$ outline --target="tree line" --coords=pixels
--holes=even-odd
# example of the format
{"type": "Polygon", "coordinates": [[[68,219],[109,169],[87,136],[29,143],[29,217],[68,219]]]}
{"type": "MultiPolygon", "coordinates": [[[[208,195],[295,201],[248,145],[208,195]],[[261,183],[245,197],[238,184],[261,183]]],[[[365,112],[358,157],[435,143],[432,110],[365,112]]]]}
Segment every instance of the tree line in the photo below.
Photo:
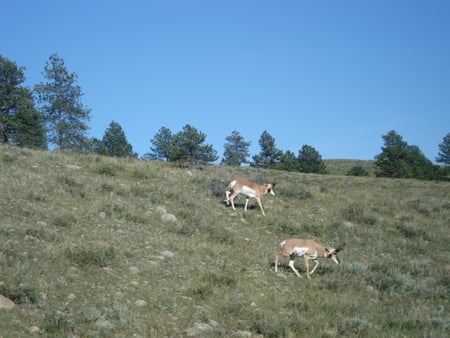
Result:
{"type": "MultiPolygon", "coordinates": [[[[64,60],[56,54],[52,54],[45,64],[43,73],[45,81],[37,84],[31,89],[25,86],[24,67],[20,67],[14,62],[0,55],[0,143],[48,150],[50,144],[53,149],[118,157],[137,157],[128,141],[124,132],[118,122],[112,121],[104,133],[102,139],[87,137],[91,112],[82,102],[83,93],[77,82],[78,74],[69,72],[64,64],[64,60]]],[[[327,174],[327,168],[319,152],[310,145],[303,145],[297,154],[289,150],[284,152],[276,147],[275,140],[266,130],[262,133],[259,140],[260,152],[252,157],[249,152],[250,143],[238,131],[234,130],[225,140],[224,151],[220,164],[231,166],[247,165],[264,168],[310,173],[327,174]]],[[[396,131],[392,130],[382,136],[384,143],[381,153],[375,156],[376,175],[382,177],[429,179],[448,179],[450,164],[450,132],[446,135],[438,146],[440,151],[436,160],[441,166],[434,165],[421,151],[417,146],[409,145],[396,131]]],[[[220,159],[212,145],[206,143],[206,135],[187,123],[179,132],[175,133],[163,126],[151,140],[150,151],[142,156],[142,160],[158,160],[192,165],[215,162],[220,159]]],[[[363,168],[358,166],[350,169],[348,175],[363,176],[368,174],[363,168]]]]}

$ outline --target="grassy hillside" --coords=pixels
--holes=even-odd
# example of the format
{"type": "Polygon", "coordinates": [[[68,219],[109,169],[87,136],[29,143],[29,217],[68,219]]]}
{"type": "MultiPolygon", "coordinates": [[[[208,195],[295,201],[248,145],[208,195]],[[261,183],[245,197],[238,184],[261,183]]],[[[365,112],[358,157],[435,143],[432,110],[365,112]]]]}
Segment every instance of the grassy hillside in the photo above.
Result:
{"type": "MultiPolygon", "coordinates": [[[[35,325],[44,337],[180,337],[189,336],[212,337],[361,337],[443,337],[449,334],[450,264],[450,183],[327,175],[317,175],[217,166],[206,166],[193,169],[178,168],[162,163],[0,147],[0,293],[18,304],[11,310],[0,310],[0,337],[26,337],[35,325]],[[283,259],[278,273],[274,272],[274,256],[280,242],[289,237],[312,238],[323,244],[335,246],[342,242],[348,243],[340,254],[341,266],[324,260],[310,280],[296,277],[287,266],[288,259],[283,259]],[[248,212],[243,214],[243,199],[237,199],[237,212],[223,205],[225,187],[236,176],[263,183],[277,181],[276,196],[263,196],[263,202],[267,216],[263,217],[253,201],[248,212]]],[[[304,276],[304,264],[299,258],[295,264],[304,276]]]]}

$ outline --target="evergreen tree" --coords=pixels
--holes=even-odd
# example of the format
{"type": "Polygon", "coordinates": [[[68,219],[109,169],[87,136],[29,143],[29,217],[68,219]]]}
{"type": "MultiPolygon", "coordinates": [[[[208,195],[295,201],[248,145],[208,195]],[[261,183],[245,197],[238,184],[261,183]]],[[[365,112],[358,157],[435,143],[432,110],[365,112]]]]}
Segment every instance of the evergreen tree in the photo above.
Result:
{"type": "Polygon", "coordinates": [[[153,147],[151,147],[152,152],[145,155],[146,158],[151,159],[165,160],[171,162],[176,162],[193,165],[201,163],[207,163],[216,161],[218,159],[216,151],[213,149],[212,145],[204,144],[206,137],[206,135],[200,132],[195,128],[189,125],[185,125],[182,131],[172,135],[171,131],[167,128],[162,127],[152,140],[153,147]]]}
{"type": "Polygon", "coordinates": [[[443,164],[447,166],[450,166],[450,133],[448,133],[443,139],[442,143],[439,144],[439,148],[440,150],[436,159],[436,161],[443,164]]]}
{"type": "Polygon", "coordinates": [[[289,151],[289,150],[282,154],[280,161],[278,165],[276,165],[276,169],[288,171],[300,171],[300,168],[298,159],[295,154],[291,151],[289,151]]]}
{"type": "Polygon", "coordinates": [[[224,156],[221,162],[223,164],[231,166],[239,166],[242,164],[248,163],[250,162],[246,159],[250,156],[249,151],[249,147],[251,144],[251,142],[246,142],[238,131],[232,131],[232,134],[226,138],[227,143],[225,143],[224,148],[225,148],[224,152],[224,156]]]}
{"type": "Polygon", "coordinates": [[[376,156],[376,166],[378,167],[377,176],[388,177],[411,177],[408,163],[406,161],[406,157],[408,144],[402,139],[402,137],[393,130],[382,136],[384,143],[384,147],[382,147],[382,152],[376,156]]]}
{"type": "Polygon", "coordinates": [[[175,162],[186,163],[193,165],[203,163],[215,162],[218,158],[217,153],[210,144],[203,145],[206,139],[206,135],[188,124],[184,126],[182,131],[173,136],[173,141],[174,147],[171,156],[171,161],[175,162]]]}
{"type": "Polygon", "coordinates": [[[252,166],[266,168],[272,168],[280,162],[282,154],[282,151],[276,148],[275,143],[275,139],[266,131],[264,131],[259,140],[259,144],[262,151],[258,154],[253,156],[253,163],[251,163],[252,166]]]}
{"type": "Polygon", "coordinates": [[[89,152],[91,152],[95,154],[104,155],[106,156],[107,150],[105,145],[103,141],[97,138],[94,137],[90,139],[89,144],[89,152]]]}
{"type": "Polygon", "coordinates": [[[32,94],[27,88],[24,88],[23,99],[19,102],[18,109],[12,124],[13,128],[12,140],[14,144],[23,147],[33,147],[47,149],[46,132],[44,121],[42,114],[37,111],[34,105],[32,94]]]}
{"type": "Polygon", "coordinates": [[[0,143],[12,143],[21,146],[32,146],[46,148],[45,130],[41,115],[36,111],[31,90],[21,85],[25,82],[24,67],[18,67],[15,63],[0,55],[0,143]]]}
{"type": "Polygon", "coordinates": [[[44,75],[48,82],[39,84],[35,86],[35,91],[38,96],[38,100],[41,105],[40,109],[44,117],[48,127],[48,140],[61,150],[81,151],[85,151],[89,143],[86,134],[88,127],[87,123],[90,118],[90,110],[84,107],[81,102],[82,92],[80,86],[76,85],[77,75],[74,73],[69,73],[64,65],[64,61],[56,54],[52,54],[49,58],[44,69],[44,75]]]}
{"type": "Polygon", "coordinates": [[[137,153],[133,153],[132,147],[127,140],[124,132],[120,125],[116,122],[112,121],[109,126],[106,130],[103,137],[101,143],[96,140],[93,141],[94,152],[104,155],[108,156],[117,157],[137,157],[137,153]]]}
{"type": "Polygon", "coordinates": [[[326,165],[322,160],[321,156],[317,150],[313,147],[308,145],[303,145],[301,149],[298,154],[298,158],[299,168],[300,172],[309,173],[326,174],[327,172],[326,165]]]}
{"type": "Polygon", "coordinates": [[[152,147],[150,147],[151,152],[144,155],[145,159],[166,161],[170,161],[174,145],[173,136],[171,130],[163,126],[154,137],[151,141],[152,147]]]}
{"type": "Polygon", "coordinates": [[[393,130],[382,136],[384,143],[384,147],[382,147],[382,152],[375,157],[376,161],[375,163],[378,168],[376,175],[381,177],[402,178],[433,179],[440,179],[441,174],[437,167],[433,165],[431,161],[427,159],[418,147],[413,145],[411,146],[406,143],[400,135],[393,130]]]}

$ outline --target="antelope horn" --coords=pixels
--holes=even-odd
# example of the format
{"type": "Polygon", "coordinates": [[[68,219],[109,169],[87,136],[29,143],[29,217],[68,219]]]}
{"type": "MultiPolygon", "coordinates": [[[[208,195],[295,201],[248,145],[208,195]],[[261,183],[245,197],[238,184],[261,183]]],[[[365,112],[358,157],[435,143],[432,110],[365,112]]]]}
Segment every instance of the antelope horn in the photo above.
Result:
{"type": "Polygon", "coordinates": [[[336,254],[337,253],[342,250],[343,250],[343,249],[345,245],[345,243],[341,243],[343,244],[339,245],[339,247],[335,249],[336,254]]]}

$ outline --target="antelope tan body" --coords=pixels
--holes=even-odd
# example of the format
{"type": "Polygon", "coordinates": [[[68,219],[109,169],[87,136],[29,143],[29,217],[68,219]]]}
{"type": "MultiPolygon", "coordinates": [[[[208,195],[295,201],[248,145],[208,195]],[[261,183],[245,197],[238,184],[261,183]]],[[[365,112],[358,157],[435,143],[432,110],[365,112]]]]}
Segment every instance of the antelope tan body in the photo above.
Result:
{"type": "Polygon", "coordinates": [[[319,264],[319,258],[323,257],[332,259],[336,264],[340,264],[340,261],[337,256],[337,253],[343,249],[345,243],[341,245],[336,249],[330,247],[326,247],[313,240],[310,240],[290,238],[280,243],[280,251],[275,256],[275,272],[277,272],[278,266],[278,257],[286,256],[290,256],[289,266],[297,276],[301,277],[297,269],[295,268],[294,263],[296,257],[303,257],[306,267],[307,272],[306,274],[309,280],[319,264]],[[311,271],[309,271],[309,260],[313,260],[316,264],[311,271]]]}
{"type": "Polygon", "coordinates": [[[248,204],[249,198],[255,198],[259,206],[263,215],[266,216],[261,202],[261,196],[267,194],[275,195],[273,190],[274,184],[270,184],[258,185],[255,183],[248,181],[238,179],[234,180],[230,183],[226,192],[226,202],[228,206],[231,203],[233,210],[235,210],[234,199],[237,195],[241,194],[246,196],[246,200],[244,210],[247,211],[248,204]]]}

